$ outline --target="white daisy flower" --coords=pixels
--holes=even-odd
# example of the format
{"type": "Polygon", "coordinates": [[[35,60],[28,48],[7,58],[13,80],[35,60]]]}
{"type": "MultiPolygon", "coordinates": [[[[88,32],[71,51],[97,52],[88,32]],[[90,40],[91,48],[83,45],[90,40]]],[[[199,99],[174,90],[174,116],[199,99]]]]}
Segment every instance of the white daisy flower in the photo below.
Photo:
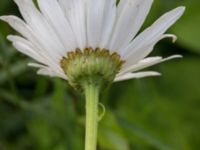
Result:
{"type": "Polygon", "coordinates": [[[30,63],[29,66],[39,68],[38,74],[59,77],[68,80],[72,80],[74,73],[78,77],[82,74],[87,74],[91,71],[90,69],[87,73],[82,70],[87,69],[87,67],[95,66],[92,71],[95,71],[96,74],[101,75],[108,80],[106,76],[106,71],[112,70],[111,80],[120,81],[135,78],[140,78],[150,76],[156,76],[161,75],[157,72],[150,71],[140,72],[138,71],[142,69],[168,60],[181,57],[180,55],[175,55],[164,59],[161,57],[147,57],[153,49],[157,42],[165,38],[169,37],[176,41],[176,36],[171,34],[165,34],[169,27],[175,23],[182,15],[186,7],[179,7],[165,14],[149,27],[140,33],[138,33],[146,18],[150,10],[153,0],[121,0],[117,6],[116,0],[37,0],[38,7],[34,4],[32,0],[14,0],[18,6],[24,20],[21,19],[15,16],[2,16],[0,19],[9,23],[11,27],[21,34],[20,36],[16,35],[9,35],[8,38],[13,44],[16,49],[34,59],[37,63],[30,63]],[[78,75],[76,73],[78,67],[82,72],[78,75]],[[90,61],[93,60],[92,64],[86,61],[90,61]],[[86,62],[88,66],[84,66],[86,62]],[[112,69],[113,66],[115,70],[112,69]]]}

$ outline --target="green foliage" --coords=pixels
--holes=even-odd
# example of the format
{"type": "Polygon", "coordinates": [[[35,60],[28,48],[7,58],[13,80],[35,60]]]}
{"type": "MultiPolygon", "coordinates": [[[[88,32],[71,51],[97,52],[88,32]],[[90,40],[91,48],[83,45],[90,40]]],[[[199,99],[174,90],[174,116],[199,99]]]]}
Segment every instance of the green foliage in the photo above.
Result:
{"type": "Polygon", "coordinates": [[[173,31],[180,37],[179,40],[179,44],[184,47],[188,48],[190,50],[198,53],[199,55],[200,53],[200,44],[199,40],[200,30],[199,31],[200,23],[200,13],[199,9],[200,1],[192,0],[189,1],[189,0],[184,3],[184,4],[187,8],[187,10],[184,16],[183,17],[174,28],[173,31]]]}
{"type": "MultiPolygon", "coordinates": [[[[200,150],[200,137],[199,133],[200,127],[200,68],[199,70],[200,62],[199,28],[200,24],[199,15],[200,15],[199,4],[198,0],[156,0],[150,16],[145,26],[147,26],[163,13],[179,5],[187,5],[186,15],[171,29],[171,32],[177,34],[179,38],[178,42],[174,45],[168,42],[163,41],[159,43],[153,55],[166,55],[178,53],[184,55],[183,59],[168,62],[149,69],[158,70],[164,75],[160,77],[128,81],[120,83],[116,83],[107,91],[102,96],[102,102],[106,108],[106,114],[100,123],[98,143],[99,150],[200,150]]],[[[84,124],[85,104],[83,95],[76,92],[64,81],[60,79],[54,79],[46,77],[37,76],[34,69],[28,68],[26,64],[32,60],[14,50],[10,43],[6,42],[5,37],[8,33],[13,32],[7,25],[1,22],[0,25],[0,150],[81,150],[84,146],[84,124]]],[[[0,0],[0,15],[12,13],[18,14],[17,9],[12,0],[0,0]]]]}

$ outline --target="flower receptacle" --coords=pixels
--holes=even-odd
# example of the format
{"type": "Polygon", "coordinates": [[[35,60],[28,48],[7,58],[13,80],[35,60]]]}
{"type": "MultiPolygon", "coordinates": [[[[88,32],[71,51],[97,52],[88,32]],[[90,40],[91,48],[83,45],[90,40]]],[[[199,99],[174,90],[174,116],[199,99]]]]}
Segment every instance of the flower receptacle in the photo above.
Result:
{"type": "Polygon", "coordinates": [[[116,53],[110,53],[109,50],[96,48],[94,51],[92,48],[87,48],[82,51],[80,49],[76,49],[74,52],[70,52],[66,54],[68,55],[62,59],[60,63],[62,68],[67,76],[69,81],[70,85],[77,89],[81,89],[84,90],[84,85],[87,84],[94,84],[100,87],[101,88],[107,86],[112,83],[116,75],[120,70],[124,62],[125,61],[122,61],[120,56],[116,53]]]}

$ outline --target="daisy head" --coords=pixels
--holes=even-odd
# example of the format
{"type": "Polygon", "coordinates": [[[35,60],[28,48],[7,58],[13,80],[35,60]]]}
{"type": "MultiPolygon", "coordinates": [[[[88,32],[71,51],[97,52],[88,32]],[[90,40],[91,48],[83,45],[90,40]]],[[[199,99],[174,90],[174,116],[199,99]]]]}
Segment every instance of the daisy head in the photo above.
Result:
{"type": "Polygon", "coordinates": [[[138,72],[142,69],[174,58],[181,57],[180,55],[175,55],[167,58],[157,57],[147,57],[153,49],[157,42],[164,38],[170,37],[175,41],[177,36],[170,34],[165,34],[169,27],[173,25],[182,15],[185,9],[184,7],[179,7],[163,15],[149,27],[140,33],[138,33],[146,18],[150,10],[153,0],[121,0],[117,5],[115,0],[37,0],[37,5],[31,0],[14,0],[20,11],[23,19],[13,16],[1,16],[0,19],[5,21],[21,35],[9,35],[7,38],[17,50],[34,59],[38,63],[29,63],[30,66],[38,68],[38,74],[59,77],[68,80],[71,85],[75,87],[80,86],[86,81],[106,84],[115,81],[120,81],[135,78],[140,78],[148,76],[157,76],[161,74],[152,71],[138,72]]]}

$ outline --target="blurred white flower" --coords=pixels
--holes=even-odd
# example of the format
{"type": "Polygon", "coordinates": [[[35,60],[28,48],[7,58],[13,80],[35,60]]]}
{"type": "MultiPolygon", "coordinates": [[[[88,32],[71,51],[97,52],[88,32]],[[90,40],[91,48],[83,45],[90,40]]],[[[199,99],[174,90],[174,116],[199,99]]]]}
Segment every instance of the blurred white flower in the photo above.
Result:
{"type": "Polygon", "coordinates": [[[116,0],[37,0],[39,9],[31,0],[15,0],[24,19],[23,20],[15,16],[2,16],[0,19],[9,23],[11,27],[21,34],[21,36],[15,35],[9,35],[8,38],[13,44],[16,49],[32,58],[39,63],[29,63],[30,66],[39,68],[38,74],[61,77],[67,80],[68,78],[61,66],[60,63],[63,57],[67,57],[66,53],[77,50],[77,48],[83,51],[84,49],[89,47],[94,49],[98,48],[103,49],[108,49],[111,53],[115,52],[121,56],[121,59],[125,61],[120,71],[116,76],[115,81],[119,81],[134,78],[140,78],[148,76],[155,76],[160,75],[159,73],[150,71],[142,72],[137,72],[140,70],[153,65],[175,58],[182,57],[179,55],[175,55],[165,59],[161,57],[147,57],[154,47],[157,42],[163,38],[170,37],[175,41],[177,36],[170,34],[165,34],[168,28],[176,22],[182,15],[186,7],[179,7],[165,14],[148,28],[139,34],[138,33],[146,18],[150,10],[153,0],[121,0],[117,6],[116,4],[116,0]]]}

